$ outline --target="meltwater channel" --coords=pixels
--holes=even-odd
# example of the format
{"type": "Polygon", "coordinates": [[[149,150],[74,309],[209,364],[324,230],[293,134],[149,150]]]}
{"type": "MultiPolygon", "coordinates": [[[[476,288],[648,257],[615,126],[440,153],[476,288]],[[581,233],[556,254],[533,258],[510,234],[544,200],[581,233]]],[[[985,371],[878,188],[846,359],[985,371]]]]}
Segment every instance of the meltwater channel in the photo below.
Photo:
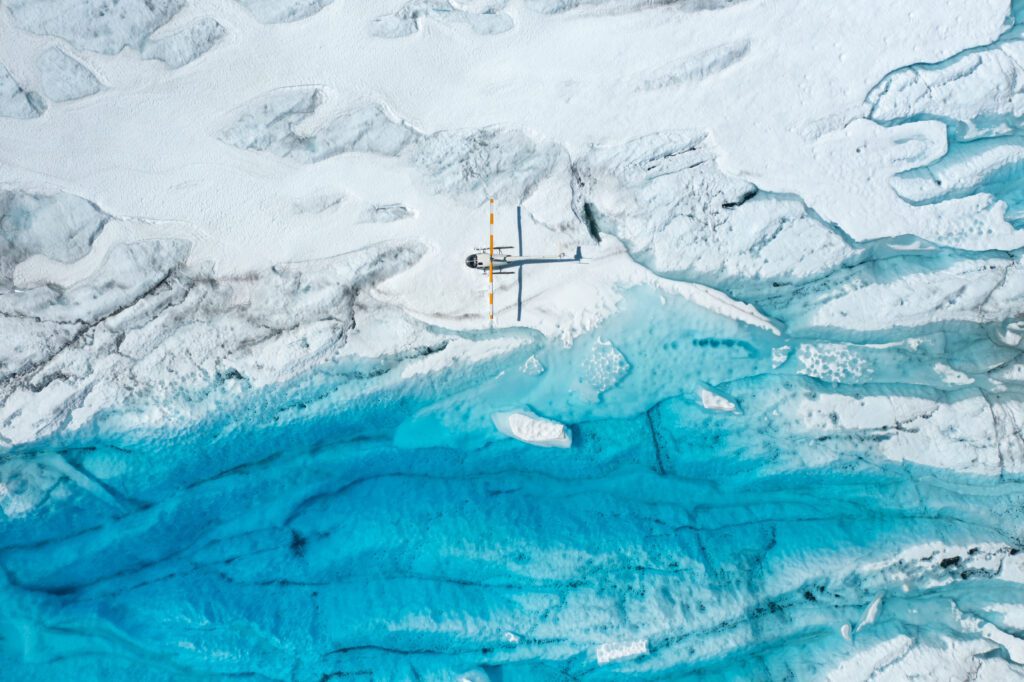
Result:
{"type": "MultiPolygon", "coordinates": [[[[872,346],[872,371],[851,388],[800,374],[791,350],[803,341],[714,315],[693,304],[639,288],[628,293],[620,312],[569,347],[524,334],[517,349],[481,363],[385,386],[374,367],[339,367],[226,406],[218,419],[184,432],[116,433],[106,420],[81,433],[5,454],[9,511],[0,522],[0,667],[6,680],[83,680],[251,679],[260,680],[411,679],[527,680],[608,679],[627,673],[639,679],[816,679],[857,649],[904,633],[920,643],[961,632],[959,620],[990,605],[1024,600],[1020,584],[1000,579],[999,568],[1018,560],[1024,487],[1015,477],[974,476],[882,457],[877,450],[892,434],[799,428],[798,405],[824,391],[867,396],[914,389],[938,400],[959,399],[926,386],[931,360],[907,363],[897,342],[872,346]],[[537,448],[502,437],[489,420],[499,410],[525,408],[572,426],[574,445],[568,450],[537,448]],[[710,388],[736,405],[733,412],[708,411],[696,396],[710,388]],[[913,550],[930,546],[964,546],[960,555],[913,550]]],[[[980,332],[950,328],[944,345],[977,345],[980,332]]]]}

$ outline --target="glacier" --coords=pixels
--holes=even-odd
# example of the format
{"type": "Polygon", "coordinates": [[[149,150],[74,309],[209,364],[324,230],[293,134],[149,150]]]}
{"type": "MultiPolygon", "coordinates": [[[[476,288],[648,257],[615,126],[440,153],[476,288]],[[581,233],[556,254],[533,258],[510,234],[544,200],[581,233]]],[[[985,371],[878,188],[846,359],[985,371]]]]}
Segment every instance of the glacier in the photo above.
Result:
{"type": "Polygon", "coordinates": [[[1022,1],[983,0],[822,3],[800,0],[394,0],[364,4],[325,0],[58,0],[13,0],[0,6],[0,522],[0,677],[22,680],[563,680],[567,679],[860,680],[1024,679],[1024,265],[1022,1]],[[488,324],[484,280],[461,261],[487,240],[487,197],[496,199],[496,243],[516,243],[516,206],[521,206],[526,253],[581,253],[581,260],[524,266],[523,279],[495,277],[496,323],[488,324]]]}

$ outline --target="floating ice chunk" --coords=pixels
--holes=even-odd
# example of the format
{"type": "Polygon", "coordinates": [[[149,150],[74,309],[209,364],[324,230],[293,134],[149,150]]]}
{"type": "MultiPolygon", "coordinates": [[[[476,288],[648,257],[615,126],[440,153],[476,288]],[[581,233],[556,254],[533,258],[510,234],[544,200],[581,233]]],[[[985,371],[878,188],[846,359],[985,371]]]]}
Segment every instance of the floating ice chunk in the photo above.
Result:
{"type": "Polygon", "coordinates": [[[791,352],[791,348],[788,344],[780,347],[772,348],[772,366],[774,370],[786,362],[791,352]]]}
{"type": "Polygon", "coordinates": [[[714,411],[732,412],[736,412],[736,404],[724,396],[707,388],[702,387],[699,392],[702,406],[706,409],[714,411]]]}
{"type": "Polygon", "coordinates": [[[852,626],[848,623],[844,623],[840,628],[840,633],[843,638],[847,641],[852,641],[852,626]]]}
{"type": "Polygon", "coordinates": [[[41,53],[36,61],[41,81],[41,90],[50,99],[56,101],[65,101],[79,99],[99,92],[103,88],[95,76],[89,69],[57,47],[51,47],[41,53]]]}
{"type": "Polygon", "coordinates": [[[818,344],[801,344],[797,352],[797,358],[802,366],[798,373],[835,383],[858,379],[871,371],[865,359],[861,357],[845,344],[827,343],[818,344]]]}
{"type": "Polygon", "coordinates": [[[942,379],[945,383],[955,385],[966,385],[974,383],[974,379],[966,374],[951,367],[943,363],[939,362],[934,365],[933,369],[942,379]]]}
{"type": "Polygon", "coordinates": [[[113,8],[108,0],[12,0],[6,3],[9,12],[18,26],[35,34],[59,36],[78,48],[108,54],[115,54],[127,47],[140,49],[148,36],[175,16],[186,5],[185,0],[121,0],[113,8]]]}
{"type": "Polygon", "coordinates": [[[599,665],[604,665],[614,661],[643,655],[648,653],[648,639],[640,639],[636,640],[623,642],[605,643],[598,646],[595,651],[596,658],[599,665]]]}
{"type": "Polygon", "coordinates": [[[570,448],[572,443],[571,432],[565,425],[558,422],[540,417],[528,411],[498,413],[492,416],[492,420],[499,431],[506,435],[526,443],[543,447],[549,447],[570,448]]]}
{"type": "Polygon", "coordinates": [[[25,119],[38,117],[45,109],[45,103],[36,93],[25,90],[17,83],[13,76],[4,66],[0,65],[0,117],[25,119]]]}
{"type": "Polygon", "coordinates": [[[212,18],[202,17],[194,22],[186,29],[174,33],[164,38],[147,41],[142,50],[143,57],[163,61],[169,68],[176,69],[194,60],[212,48],[226,33],[224,27],[212,18]]]}
{"type": "Polygon", "coordinates": [[[613,387],[630,372],[631,367],[626,359],[618,349],[609,341],[598,339],[593,344],[590,355],[585,362],[583,368],[587,381],[599,394],[613,387]]]}
{"type": "Polygon", "coordinates": [[[880,611],[881,605],[882,605],[883,595],[879,594],[872,600],[858,624],[856,628],[856,632],[860,632],[864,628],[874,623],[880,611]]]}
{"type": "Polygon", "coordinates": [[[311,16],[330,4],[334,0],[236,0],[259,21],[264,24],[293,22],[311,16]]]}

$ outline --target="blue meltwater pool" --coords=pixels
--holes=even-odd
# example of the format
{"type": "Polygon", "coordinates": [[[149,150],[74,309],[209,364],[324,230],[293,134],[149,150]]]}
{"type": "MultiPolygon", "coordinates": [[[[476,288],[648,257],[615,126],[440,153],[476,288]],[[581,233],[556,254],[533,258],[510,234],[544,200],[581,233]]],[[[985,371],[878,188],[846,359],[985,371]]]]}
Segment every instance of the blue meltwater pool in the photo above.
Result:
{"type": "Polygon", "coordinates": [[[490,360],[386,386],[372,373],[343,367],[227,405],[217,419],[189,430],[116,433],[109,418],[81,434],[10,453],[3,462],[8,493],[0,530],[3,608],[0,612],[0,670],[10,680],[332,679],[606,679],[754,679],[821,678],[852,653],[905,637],[924,645],[961,632],[973,615],[1024,598],[1020,582],[1007,578],[1018,562],[1024,486],[1016,478],[953,473],[892,455],[901,433],[830,418],[827,398],[870,402],[891,393],[931,395],[929,365],[903,362],[900,343],[864,343],[852,350],[747,325],[645,289],[628,292],[620,312],[567,348],[532,335],[490,360]],[[501,410],[524,410],[568,425],[574,445],[568,449],[534,447],[500,435],[490,417],[501,410]],[[844,388],[809,374],[811,346],[864,380],[844,388]]]}

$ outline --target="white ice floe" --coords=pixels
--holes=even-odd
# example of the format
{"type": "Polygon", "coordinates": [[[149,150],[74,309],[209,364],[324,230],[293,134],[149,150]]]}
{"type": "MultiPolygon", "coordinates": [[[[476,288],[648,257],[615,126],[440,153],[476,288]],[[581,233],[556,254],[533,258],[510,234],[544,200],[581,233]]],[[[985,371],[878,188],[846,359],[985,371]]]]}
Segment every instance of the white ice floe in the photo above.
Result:
{"type": "Polygon", "coordinates": [[[736,412],[736,407],[735,403],[719,393],[707,388],[702,387],[699,392],[701,404],[705,409],[713,411],[732,412],[736,412]]]}
{"type": "Polygon", "coordinates": [[[498,430],[504,434],[529,444],[544,447],[570,448],[572,444],[572,438],[571,431],[564,425],[558,422],[540,417],[528,411],[500,412],[491,417],[498,430]]]}
{"type": "Polygon", "coordinates": [[[953,385],[968,385],[974,383],[974,379],[966,374],[943,363],[936,363],[933,368],[936,373],[940,376],[945,383],[953,385]]]}
{"type": "Polygon", "coordinates": [[[883,599],[883,595],[879,593],[871,602],[856,627],[855,632],[860,632],[861,630],[875,622],[881,609],[883,599]]]}

